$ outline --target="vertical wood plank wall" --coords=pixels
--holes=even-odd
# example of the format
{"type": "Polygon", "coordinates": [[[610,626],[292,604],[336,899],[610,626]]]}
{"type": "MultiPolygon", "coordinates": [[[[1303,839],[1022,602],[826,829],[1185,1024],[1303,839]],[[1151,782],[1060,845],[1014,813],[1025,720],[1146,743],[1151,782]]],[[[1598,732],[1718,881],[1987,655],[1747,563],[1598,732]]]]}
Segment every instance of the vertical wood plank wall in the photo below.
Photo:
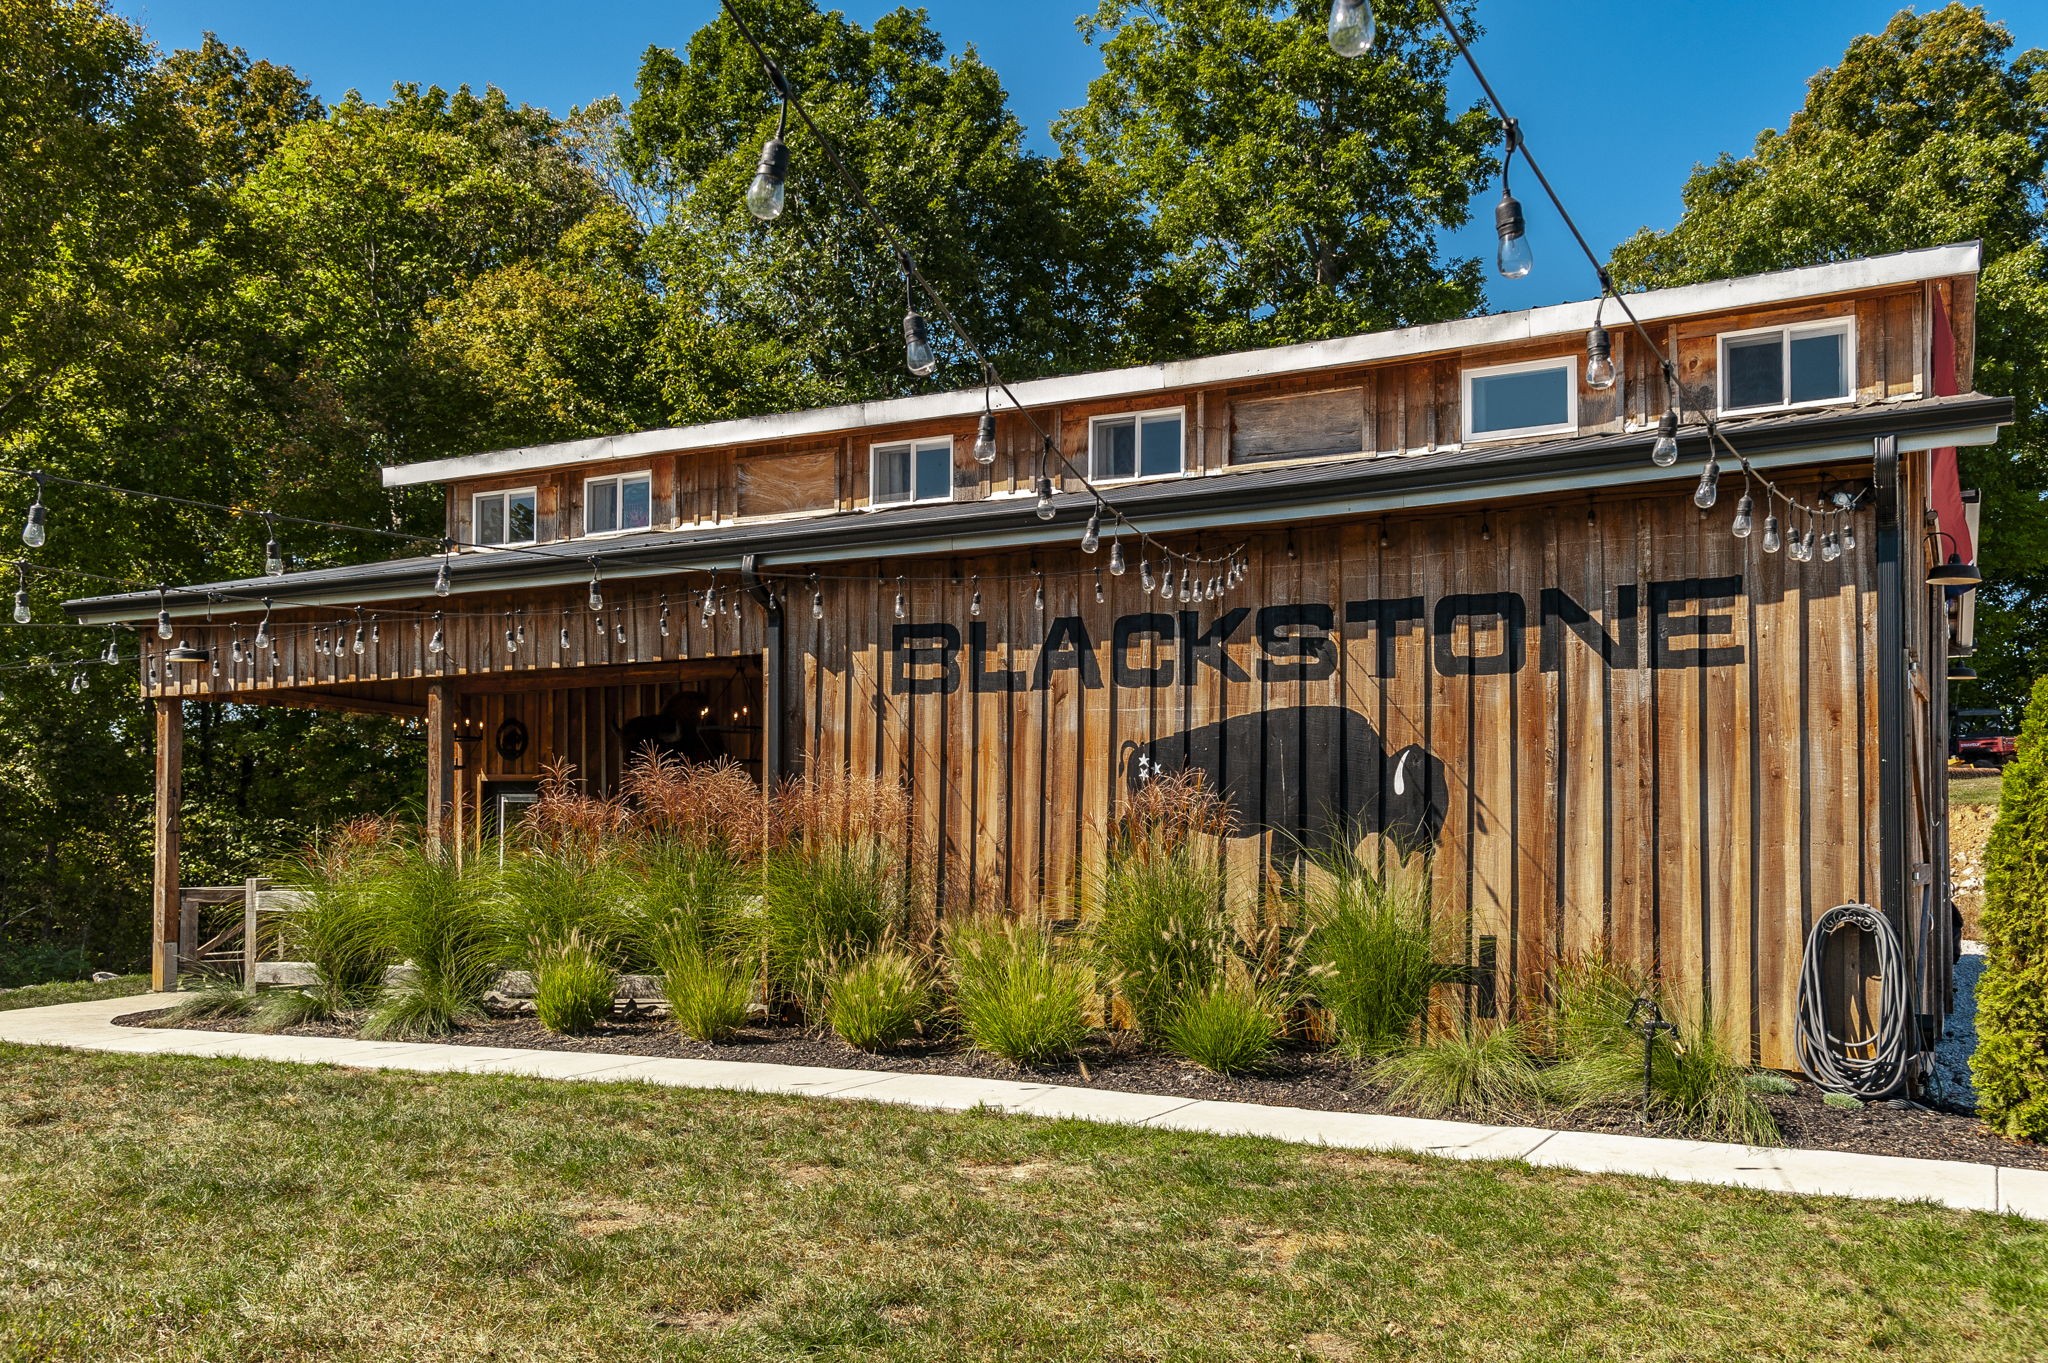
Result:
{"type": "Polygon", "coordinates": [[[1790,1067],[1800,945],[1819,911],[1876,893],[1874,622],[1870,533],[1836,563],[1796,564],[1728,534],[1729,506],[1702,513],[1679,491],[1651,498],[1559,501],[1495,511],[1315,525],[1251,538],[1251,576],[1219,602],[1166,605],[1141,593],[1136,565],[1095,600],[1095,563],[1067,553],[904,565],[824,582],[825,618],[793,611],[785,667],[789,751],[802,766],[896,777],[910,789],[946,902],[1063,914],[1085,901],[1136,751],[1187,758],[1187,735],[1212,724],[1251,723],[1254,739],[1220,758],[1248,829],[1224,853],[1232,885],[1250,893],[1303,829],[1301,803],[1319,756],[1257,718],[1299,707],[1348,710],[1379,735],[1380,771],[1340,775],[1389,788],[1393,754],[1417,744],[1443,764],[1443,822],[1430,869],[1433,903],[1469,945],[1491,935],[1517,992],[1534,987],[1560,952],[1605,953],[1659,969],[1684,997],[1703,998],[1762,1063],[1790,1067]],[[1241,607],[1248,611],[1219,648],[1200,637],[1241,607]],[[1389,607],[1384,644],[1369,604],[1421,598],[1420,607],[1389,607]],[[1180,637],[1131,628],[1128,617],[1151,614],[1180,637]],[[1171,686],[1118,684],[1171,667],[1171,686]],[[908,621],[894,618],[897,572],[903,573],[908,621]],[[1279,810],[1292,810],[1295,829],[1260,829],[1279,810]],[[1273,606],[1306,606],[1310,618],[1266,616],[1273,606]]]}

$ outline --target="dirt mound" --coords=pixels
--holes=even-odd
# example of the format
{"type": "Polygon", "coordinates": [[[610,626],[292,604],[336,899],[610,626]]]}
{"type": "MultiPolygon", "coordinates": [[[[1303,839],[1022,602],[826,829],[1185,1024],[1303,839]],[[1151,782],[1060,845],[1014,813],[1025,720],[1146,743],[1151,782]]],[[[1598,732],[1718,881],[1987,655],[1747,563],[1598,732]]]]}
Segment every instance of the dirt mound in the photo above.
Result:
{"type": "Polygon", "coordinates": [[[1963,919],[1963,937],[1976,940],[1981,936],[1978,925],[1984,898],[1984,851],[1997,811],[1996,806],[1987,804],[1959,804],[1951,806],[1949,824],[1951,875],[1954,898],[1963,919]]]}

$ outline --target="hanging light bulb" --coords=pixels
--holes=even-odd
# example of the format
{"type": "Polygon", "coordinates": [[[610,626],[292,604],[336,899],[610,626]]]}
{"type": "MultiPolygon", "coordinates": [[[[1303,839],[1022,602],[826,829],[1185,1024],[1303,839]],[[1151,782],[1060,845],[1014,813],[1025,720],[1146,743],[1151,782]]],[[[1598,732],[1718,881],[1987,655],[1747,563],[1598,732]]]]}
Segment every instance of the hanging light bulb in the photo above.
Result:
{"type": "Polygon", "coordinates": [[[1149,558],[1141,558],[1140,569],[1140,583],[1142,591],[1147,595],[1151,595],[1155,589],[1155,582],[1149,558]]]}
{"type": "Polygon", "coordinates": [[[1207,599],[1213,601],[1221,598],[1224,591],[1220,574],[1210,578],[1207,599]]]}
{"type": "Polygon", "coordinates": [[[1169,599],[1173,598],[1175,591],[1175,582],[1174,573],[1171,563],[1166,563],[1164,569],[1160,584],[1160,595],[1164,598],[1169,599]]]}
{"type": "Polygon", "coordinates": [[[503,632],[503,644],[505,651],[509,654],[516,653],[517,647],[512,626],[508,617],[503,632]]]}
{"type": "Polygon", "coordinates": [[[566,620],[566,612],[559,629],[558,642],[558,650],[565,652],[569,651],[572,646],[571,636],[566,620]]]}
{"type": "Polygon", "coordinates": [[[15,623],[25,625],[31,623],[32,615],[28,591],[24,585],[17,590],[14,597],[13,616],[15,623]]]}
{"type": "MultiPolygon", "coordinates": [[[[167,608],[164,589],[160,587],[159,592],[160,608],[157,617],[157,633],[159,638],[167,640],[172,637],[173,629],[170,615],[167,608]]],[[[18,600],[25,600],[25,592],[18,600]]]]}
{"type": "Polygon", "coordinates": [[[937,369],[937,361],[930,344],[928,327],[924,317],[912,306],[906,313],[903,323],[906,367],[913,376],[921,378],[931,375],[937,369]]]}
{"type": "Polygon", "coordinates": [[[281,577],[285,570],[284,560],[280,546],[275,536],[274,518],[266,513],[265,575],[271,577],[281,577]]]}
{"type": "Polygon", "coordinates": [[[1104,590],[1101,573],[1099,569],[1094,573],[1094,599],[1097,604],[1102,604],[1105,600],[1104,590]]]}
{"type": "Polygon", "coordinates": [[[269,628],[271,616],[271,601],[267,598],[263,601],[264,613],[256,630],[253,640],[253,646],[258,650],[267,650],[270,646],[269,628]]]}
{"type": "Polygon", "coordinates": [[[1176,597],[1179,602],[1186,603],[1190,602],[1194,599],[1193,594],[1192,573],[1184,567],[1181,572],[1176,597]]]}
{"type": "Polygon", "coordinates": [[[658,619],[658,635],[663,638],[669,638],[671,633],[670,620],[670,606],[666,593],[660,596],[660,607],[658,619]]]}
{"type": "Polygon", "coordinates": [[[1703,469],[1694,496],[1695,505],[1703,510],[1711,509],[1717,501],[1720,470],[1717,458],[1711,454],[1703,469]]]}
{"type": "Polygon", "coordinates": [[[363,626],[359,625],[354,629],[351,652],[356,656],[362,656],[365,652],[365,632],[363,626]]]}
{"type": "Polygon", "coordinates": [[[1804,563],[1810,561],[1812,554],[1812,547],[1809,536],[1810,532],[1804,534],[1796,528],[1792,534],[1788,548],[1788,556],[1792,561],[1804,563]]]}
{"type": "Polygon", "coordinates": [[[433,587],[434,595],[442,597],[448,596],[452,589],[451,571],[449,557],[452,550],[452,540],[443,539],[443,559],[438,567],[433,587]]]}
{"type": "MultiPolygon", "coordinates": [[[[110,633],[106,647],[101,656],[102,663],[110,665],[117,663],[119,659],[117,642],[119,637],[110,633]]],[[[239,639],[236,643],[237,653],[237,659],[239,662],[239,639]]]]}
{"type": "Polygon", "coordinates": [[[28,509],[22,533],[22,540],[25,546],[32,548],[42,547],[46,541],[45,507],[43,500],[44,479],[42,473],[31,473],[31,477],[35,483],[36,491],[31,505],[28,509]]]}
{"type": "Polygon", "coordinates": [[[1653,463],[1659,467],[1670,467],[1676,463],[1679,454],[1677,439],[1678,418],[1675,410],[1667,410],[1659,419],[1656,436],[1651,455],[1653,463]]]}
{"type": "Polygon", "coordinates": [[[592,557],[590,561],[592,568],[592,576],[589,583],[588,594],[588,607],[593,612],[600,612],[603,608],[604,603],[601,587],[601,578],[596,559],[592,557]]]}
{"type": "Polygon", "coordinates": [[[977,437],[973,447],[974,458],[983,465],[992,465],[997,456],[996,431],[996,420],[992,412],[985,409],[979,420],[977,437]]]}
{"type": "Polygon", "coordinates": [[[1842,551],[1837,533],[1830,531],[1822,536],[1819,548],[1822,561],[1827,562],[1834,562],[1840,558],[1842,551]]]}
{"type": "Polygon", "coordinates": [[[1738,500],[1734,519],[1731,525],[1731,532],[1736,537],[1745,539],[1751,536],[1754,527],[1753,510],[1753,498],[1745,491],[1738,500]]]}
{"type": "Polygon", "coordinates": [[[1340,57],[1357,58],[1367,55],[1373,47],[1376,34],[1375,16],[1369,0],[1333,0],[1327,28],[1327,35],[1330,46],[1340,57]]]}
{"type": "Polygon", "coordinates": [[[704,592],[701,605],[701,618],[707,623],[712,620],[716,610],[714,592],[711,587],[707,587],[704,592]]]}
{"type": "Polygon", "coordinates": [[[1092,510],[1081,540],[1080,547],[1084,553],[1093,554],[1099,550],[1100,542],[1100,506],[1092,510]]]}
{"type": "Polygon", "coordinates": [[[1526,236],[1526,219],[1522,208],[1509,187],[1509,173],[1514,155],[1521,145],[1520,125],[1510,118],[1504,125],[1505,146],[1502,169],[1502,197],[1496,208],[1496,228],[1499,239],[1497,254],[1497,270],[1507,279],[1525,278],[1533,270],[1533,255],[1526,236]]]}
{"type": "Polygon", "coordinates": [[[982,594],[979,588],[979,579],[977,574],[972,580],[973,590],[970,605],[970,614],[976,617],[982,616],[983,606],[982,594]]]}
{"type": "Polygon", "coordinates": [[[1611,339],[1605,327],[1597,322],[1587,335],[1587,360],[1584,380],[1589,388],[1602,391],[1613,388],[1616,376],[1611,351],[1611,339]]]}
{"type": "Polygon", "coordinates": [[[1112,541],[1108,565],[1111,576],[1121,576],[1125,574],[1127,569],[1125,560],[1121,546],[1121,538],[1112,541]]]}
{"type": "Polygon", "coordinates": [[[1782,547],[1782,537],[1778,519],[1774,513],[1766,513],[1762,539],[1762,548],[1767,553],[1778,553],[1782,547]]]}
{"type": "Polygon", "coordinates": [[[779,132],[764,144],[755,176],[745,196],[747,207],[754,217],[763,222],[773,221],[783,213],[786,200],[786,178],[790,156],[779,132]]]}
{"type": "Polygon", "coordinates": [[[1845,516],[1840,533],[1840,545],[1843,550],[1852,552],[1858,547],[1855,535],[1853,517],[1845,516]]]}
{"type": "Polygon", "coordinates": [[[902,588],[903,580],[900,576],[897,580],[898,588],[895,594],[894,603],[894,616],[899,621],[907,618],[907,610],[905,598],[902,588]]]}
{"type": "Polygon", "coordinates": [[[1035,513],[1040,520],[1049,521],[1055,517],[1056,511],[1053,501],[1053,484],[1048,476],[1041,474],[1036,482],[1037,498],[1035,513]]]}
{"type": "Polygon", "coordinates": [[[440,656],[445,651],[445,640],[444,631],[441,623],[442,617],[440,612],[436,612],[433,617],[434,629],[428,644],[428,651],[430,655],[440,656]]]}
{"type": "Polygon", "coordinates": [[[615,613],[614,620],[614,639],[615,643],[622,646],[628,644],[628,634],[621,615],[615,613]]]}
{"type": "Polygon", "coordinates": [[[1045,600],[1043,590],[1042,581],[1035,587],[1034,598],[1034,610],[1042,615],[1045,608],[1045,600]]]}
{"type": "Polygon", "coordinates": [[[74,672],[69,684],[69,689],[72,694],[77,694],[85,687],[85,676],[84,671],[82,666],[74,672]]]}

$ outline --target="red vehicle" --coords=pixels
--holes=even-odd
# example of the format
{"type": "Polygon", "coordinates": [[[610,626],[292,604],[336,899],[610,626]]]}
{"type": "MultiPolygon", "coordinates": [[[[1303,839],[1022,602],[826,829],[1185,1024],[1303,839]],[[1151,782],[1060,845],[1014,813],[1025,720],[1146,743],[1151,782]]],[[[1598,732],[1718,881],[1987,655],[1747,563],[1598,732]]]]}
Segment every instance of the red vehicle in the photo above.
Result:
{"type": "Polygon", "coordinates": [[[1980,734],[1957,739],[1956,755],[1974,765],[1983,766],[2002,767],[2016,755],[2016,741],[2013,736],[2004,734],[1980,734]]]}

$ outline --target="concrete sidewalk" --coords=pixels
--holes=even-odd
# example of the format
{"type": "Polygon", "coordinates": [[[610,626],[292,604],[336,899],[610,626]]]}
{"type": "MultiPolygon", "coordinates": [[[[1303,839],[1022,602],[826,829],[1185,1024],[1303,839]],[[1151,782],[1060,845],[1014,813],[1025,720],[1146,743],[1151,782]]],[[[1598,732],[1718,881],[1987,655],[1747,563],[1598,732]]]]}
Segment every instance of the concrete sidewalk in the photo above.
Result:
{"type": "Polygon", "coordinates": [[[119,1027],[111,1019],[153,1007],[154,995],[0,1012],[0,1041],[129,1054],[170,1054],[425,1072],[481,1073],[865,1100],[952,1111],[986,1108],[1019,1114],[1465,1159],[1505,1159],[1596,1174],[1624,1174],[1786,1193],[1920,1202],[2048,1220],[2048,1171],[2009,1169],[1979,1164],[1453,1122],[1186,1099],[1006,1080],[731,1062],[482,1047],[119,1027]]]}

